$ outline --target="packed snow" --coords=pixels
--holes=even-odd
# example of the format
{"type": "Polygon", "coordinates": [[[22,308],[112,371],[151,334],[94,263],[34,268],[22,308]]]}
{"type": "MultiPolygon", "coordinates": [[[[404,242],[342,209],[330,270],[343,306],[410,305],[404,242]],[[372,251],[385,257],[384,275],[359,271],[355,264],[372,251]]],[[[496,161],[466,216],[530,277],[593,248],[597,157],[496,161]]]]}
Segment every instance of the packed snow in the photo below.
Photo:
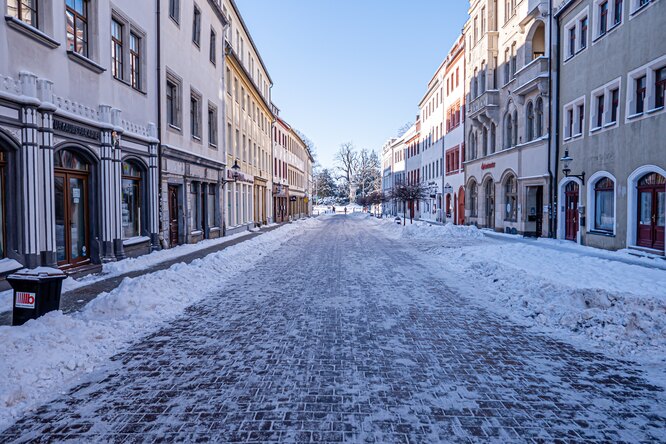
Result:
{"type": "Polygon", "coordinates": [[[582,246],[570,247],[567,243],[550,240],[519,241],[515,236],[507,237],[484,236],[483,231],[471,226],[436,225],[418,221],[404,226],[398,224],[392,219],[370,219],[394,239],[408,239],[428,258],[428,264],[449,276],[448,283],[462,294],[521,323],[533,326],[580,346],[639,361],[655,372],[660,384],[666,385],[663,369],[666,362],[666,271],[661,263],[648,263],[637,258],[634,263],[627,263],[627,254],[622,252],[605,252],[582,246]]]}
{"type": "MultiPolygon", "coordinates": [[[[88,304],[81,312],[65,315],[58,310],[18,327],[0,326],[0,401],[0,431],[27,410],[64,390],[84,374],[103,364],[107,359],[146,334],[179,315],[186,307],[196,303],[207,303],[206,298],[221,291],[234,276],[250,268],[262,258],[304,230],[319,223],[316,219],[303,219],[196,260],[190,264],[178,263],[168,269],[144,275],[133,279],[127,278],[113,291],[102,294],[88,304]]],[[[163,261],[194,247],[183,246],[118,265],[108,273],[119,273],[132,269],[132,264],[139,269],[147,267],[153,260],[163,261]]]]}

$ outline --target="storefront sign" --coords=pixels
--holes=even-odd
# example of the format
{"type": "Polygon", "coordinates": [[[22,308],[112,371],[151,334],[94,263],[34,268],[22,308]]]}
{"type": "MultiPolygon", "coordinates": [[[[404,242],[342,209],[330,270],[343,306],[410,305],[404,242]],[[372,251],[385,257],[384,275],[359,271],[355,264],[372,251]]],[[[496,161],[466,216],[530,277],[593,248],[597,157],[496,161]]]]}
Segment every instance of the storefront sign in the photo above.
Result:
{"type": "Polygon", "coordinates": [[[80,126],[70,123],[55,119],[54,118],[53,125],[53,129],[57,131],[61,131],[67,133],[90,139],[100,141],[100,132],[96,130],[80,126]]]}
{"type": "Polygon", "coordinates": [[[482,163],[481,168],[483,170],[494,168],[496,165],[496,163],[494,162],[490,163],[482,163]]]}
{"type": "Polygon", "coordinates": [[[16,292],[16,296],[15,307],[18,308],[24,308],[35,309],[35,300],[36,294],[27,292],[16,292]]]}

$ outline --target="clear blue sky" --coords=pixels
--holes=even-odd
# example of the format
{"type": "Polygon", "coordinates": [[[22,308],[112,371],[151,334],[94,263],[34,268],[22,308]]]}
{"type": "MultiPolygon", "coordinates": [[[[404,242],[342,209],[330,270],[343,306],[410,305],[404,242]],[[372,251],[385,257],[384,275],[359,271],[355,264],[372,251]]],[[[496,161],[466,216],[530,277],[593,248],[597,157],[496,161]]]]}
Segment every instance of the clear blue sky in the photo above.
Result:
{"type": "Polygon", "coordinates": [[[469,2],[464,0],[235,0],[273,80],[272,99],[281,111],[281,117],[308,136],[316,144],[318,160],[325,167],[332,167],[335,153],[342,142],[351,141],[358,147],[379,151],[384,142],[395,134],[404,123],[415,120],[418,103],[426,90],[427,84],[459,34],[466,20],[469,2]]]}

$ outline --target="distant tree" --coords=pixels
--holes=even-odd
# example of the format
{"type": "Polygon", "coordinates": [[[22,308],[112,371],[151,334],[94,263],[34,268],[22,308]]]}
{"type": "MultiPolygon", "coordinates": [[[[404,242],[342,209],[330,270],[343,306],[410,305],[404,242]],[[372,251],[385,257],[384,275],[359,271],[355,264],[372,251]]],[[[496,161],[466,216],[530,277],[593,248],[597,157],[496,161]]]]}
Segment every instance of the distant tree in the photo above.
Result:
{"type": "Polygon", "coordinates": [[[416,183],[414,184],[397,184],[391,191],[391,198],[394,198],[403,204],[403,225],[405,225],[406,213],[407,207],[409,207],[410,213],[410,224],[413,223],[415,203],[424,199],[429,195],[429,188],[422,183],[416,183]]]}
{"type": "Polygon", "coordinates": [[[412,122],[407,122],[398,129],[397,134],[397,138],[399,138],[403,136],[411,127],[414,123],[412,122]]]}
{"type": "Polygon", "coordinates": [[[355,180],[357,176],[359,165],[359,156],[352,142],[347,142],[340,145],[339,149],[335,156],[336,170],[337,174],[336,179],[341,180],[348,191],[347,195],[349,199],[354,198],[353,191],[355,184],[355,180]]]}
{"type": "Polygon", "coordinates": [[[294,130],[305,144],[307,150],[309,151],[313,158],[315,163],[317,163],[317,161],[316,146],[312,140],[308,138],[305,134],[298,130],[294,130]]]}
{"type": "Polygon", "coordinates": [[[337,192],[337,185],[329,169],[323,169],[315,175],[315,185],[316,195],[317,199],[324,198],[335,197],[337,192]]]}
{"type": "Polygon", "coordinates": [[[378,215],[379,207],[386,202],[390,200],[389,196],[380,190],[375,190],[368,194],[366,201],[366,205],[370,206],[374,206],[376,216],[378,215]]]}
{"type": "Polygon", "coordinates": [[[365,149],[362,149],[358,156],[358,167],[355,181],[358,188],[358,193],[365,195],[381,188],[381,166],[379,158],[376,152],[365,149]]]}

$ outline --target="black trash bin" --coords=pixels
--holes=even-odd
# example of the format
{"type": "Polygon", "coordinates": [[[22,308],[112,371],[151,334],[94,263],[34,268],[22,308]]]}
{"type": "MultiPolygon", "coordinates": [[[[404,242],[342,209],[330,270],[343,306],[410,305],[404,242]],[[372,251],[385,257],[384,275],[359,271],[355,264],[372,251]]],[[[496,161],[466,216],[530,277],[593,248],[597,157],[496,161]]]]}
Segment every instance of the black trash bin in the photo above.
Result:
{"type": "Polygon", "coordinates": [[[14,290],[13,297],[13,309],[12,326],[21,325],[31,319],[35,319],[51,311],[59,310],[62,282],[66,277],[65,273],[57,269],[45,267],[39,267],[35,269],[23,269],[11,275],[6,278],[14,290]]]}

